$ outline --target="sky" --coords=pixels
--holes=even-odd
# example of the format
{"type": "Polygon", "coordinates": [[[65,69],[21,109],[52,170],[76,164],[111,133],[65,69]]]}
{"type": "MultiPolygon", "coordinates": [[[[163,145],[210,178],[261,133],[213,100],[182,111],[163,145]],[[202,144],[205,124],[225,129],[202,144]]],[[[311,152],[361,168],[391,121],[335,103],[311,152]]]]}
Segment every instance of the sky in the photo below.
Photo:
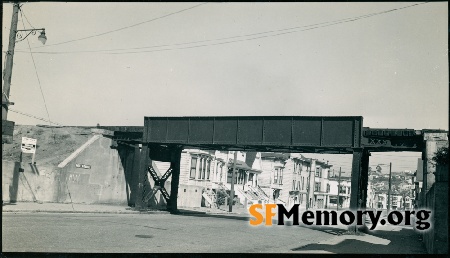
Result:
{"type": "MultiPolygon", "coordinates": [[[[85,126],[102,125],[142,126],[145,116],[364,116],[363,127],[379,128],[448,129],[449,92],[448,41],[448,2],[333,3],[84,3],[39,2],[23,4],[17,28],[45,28],[48,40],[44,46],[37,39],[38,33],[16,43],[10,100],[15,103],[7,118],[19,124],[49,124],[32,116],[59,124],[85,126]]],[[[3,2],[2,58],[4,62],[11,22],[12,4],[3,2]]]]}

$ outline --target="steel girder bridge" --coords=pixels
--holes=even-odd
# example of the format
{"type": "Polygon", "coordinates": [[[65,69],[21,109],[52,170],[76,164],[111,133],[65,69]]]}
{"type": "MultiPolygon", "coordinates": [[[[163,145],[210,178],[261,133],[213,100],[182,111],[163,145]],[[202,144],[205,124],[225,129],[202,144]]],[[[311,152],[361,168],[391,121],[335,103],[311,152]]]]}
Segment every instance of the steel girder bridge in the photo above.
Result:
{"type": "Polygon", "coordinates": [[[144,117],[144,127],[108,126],[98,128],[105,129],[105,134],[114,139],[115,144],[119,151],[125,146],[133,146],[135,155],[139,155],[138,159],[134,159],[134,167],[138,168],[138,183],[135,189],[135,207],[139,208],[146,207],[149,196],[160,190],[166,200],[168,211],[177,212],[177,199],[179,182],[181,153],[184,148],[194,148],[210,150],[230,150],[271,152],[319,153],[342,154],[353,154],[351,188],[350,209],[365,209],[367,190],[369,158],[371,152],[406,151],[423,152],[422,158],[426,160],[426,140],[425,134],[435,133],[448,134],[446,131],[438,130],[390,129],[363,127],[363,117],[359,116],[246,116],[220,116],[216,117],[144,117]],[[163,175],[157,175],[150,164],[152,160],[170,162],[170,169],[163,175]],[[142,186],[148,172],[156,183],[152,193],[145,193],[142,186]],[[164,181],[172,175],[170,195],[164,188],[164,181]]]}

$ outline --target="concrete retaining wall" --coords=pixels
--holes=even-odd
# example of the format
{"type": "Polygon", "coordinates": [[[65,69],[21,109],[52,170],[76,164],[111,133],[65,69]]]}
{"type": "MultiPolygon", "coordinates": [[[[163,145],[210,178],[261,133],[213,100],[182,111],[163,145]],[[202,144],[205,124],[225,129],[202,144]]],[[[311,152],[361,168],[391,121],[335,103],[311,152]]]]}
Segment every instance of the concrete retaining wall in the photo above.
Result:
{"type": "MultiPolygon", "coordinates": [[[[427,249],[428,253],[433,254],[448,254],[448,187],[449,189],[448,180],[448,176],[446,177],[438,177],[436,182],[434,184],[430,189],[426,195],[426,207],[432,211],[431,221],[432,225],[432,229],[427,231],[423,235],[423,240],[427,249]],[[439,181],[439,179],[446,179],[446,181],[439,181]]],[[[448,165],[442,168],[437,168],[441,173],[445,172],[448,173],[448,165]]]]}
{"type": "Polygon", "coordinates": [[[126,189],[127,185],[124,174],[124,170],[119,156],[117,150],[111,148],[112,140],[105,137],[100,137],[92,143],[60,169],[59,176],[58,202],[68,202],[94,204],[108,203],[109,204],[127,204],[127,200],[126,189]]]}
{"type": "Polygon", "coordinates": [[[54,202],[56,194],[55,189],[57,184],[55,180],[56,172],[56,168],[48,166],[33,166],[28,163],[22,163],[23,172],[18,172],[21,166],[20,162],[2,161],[2,200],[5,202],[31,202],[35,201],[50,202],[54,202]]]}
{"type": "MultiPolygon", "coordinates": [[[[22,164],[24,171],[19,173],[20,162],[2,161],[2,201],[7,202],[30,202],[37,201],[63,203],[110,204],[134,206],[138,187],[139,164],[141,153],[138,146],[119,144],[117,148],[110,148],[114,145],[111,139],[100,135],[94,135],[86,143],[81,146],[56,167],[40,165],[38,159],[36,167],[26,163],[22,164]]],[[[178,203],[180,207],[201,207],[201,196],[203,187],[191,186],[180,184],[178,203]]],[[[155,208],[165,208],[167,203],[159,191],[148,202],[148,207],[155,208]]],[[[152,191],[154,182],[147,172],[143,188],[144,194],[152,191]]],[[[160,171],[162,176],[166,171],[171,163],[157,162],[152,162],[154,168],[160,171]]],[[[170,176],[164,185],[170,195],[171,181],[170,176]]]]}
{"type": "Polygon", "coordinates": [[[20,162],[2,161],[2,198],[4,202],[26,202],[31,201],[54,202],[69,203],[67,202],[94,204],[127,204],[128,195],[127,182],[125,178],[123,166],[117,150],[111,149],[112,141],[111,139],[97,135],[93,141],[87,146],[76,151],[76,155],[71,155],[60,168],[40,165],[38,160],[35,166],[26,163],[22,164],[24,172],[19,172],[20,162]]]}

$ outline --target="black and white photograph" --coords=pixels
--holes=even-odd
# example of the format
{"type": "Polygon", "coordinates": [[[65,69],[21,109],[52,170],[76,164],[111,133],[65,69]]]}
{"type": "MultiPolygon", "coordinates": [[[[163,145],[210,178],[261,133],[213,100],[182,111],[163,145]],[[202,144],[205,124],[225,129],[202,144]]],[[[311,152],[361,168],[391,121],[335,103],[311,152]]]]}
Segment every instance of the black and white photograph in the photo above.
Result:
{"type": "Polygon", "coordinates": [[[448,254],[449,102],[448,1],[374,2],[118,2],[2,1],[2,257],[52,255],[201,253],[326,254],[405,255],[448,254]]]}

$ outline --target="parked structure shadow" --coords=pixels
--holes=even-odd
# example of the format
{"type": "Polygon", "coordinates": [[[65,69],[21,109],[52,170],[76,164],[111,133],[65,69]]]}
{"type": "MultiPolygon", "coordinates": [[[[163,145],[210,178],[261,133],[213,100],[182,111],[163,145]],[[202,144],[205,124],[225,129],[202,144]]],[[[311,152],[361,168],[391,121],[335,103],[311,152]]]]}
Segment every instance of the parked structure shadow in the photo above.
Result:
{"type": "Polygon", "coordinates": [[[238,220],[249,221],[250,219],[249,217],[236,215],[214,214],[210,214],[203,212],[187,210],[179,209],[179,213],[172,215],[185,216],[204,217],[228,219],[238,220]]]}
{"type": "Polygon", "coordinates": [[[351,253],[389,254],[426,254],[425,246],[420,240],[418,234],[411,229],[402,229],[399,231],[371,231],[369,235],[375,236],[384,239],[390,240],[390,243],[387,245],[371,243],[354,239],[346,239],[334,245],[332,244],[310,244],[291,249],[293,251],[308,251],[319,250],[338,254],[351,253]]]}

